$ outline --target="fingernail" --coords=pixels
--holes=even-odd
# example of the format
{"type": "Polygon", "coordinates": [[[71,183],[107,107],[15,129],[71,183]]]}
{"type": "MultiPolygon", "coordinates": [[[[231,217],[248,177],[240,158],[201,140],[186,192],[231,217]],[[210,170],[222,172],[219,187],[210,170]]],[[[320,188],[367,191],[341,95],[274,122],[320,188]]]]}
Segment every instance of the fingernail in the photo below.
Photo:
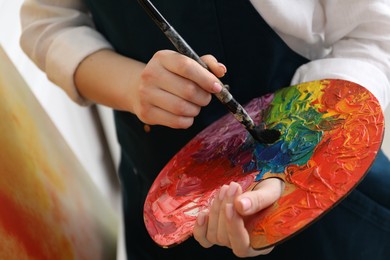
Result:
{"type": "Polygon", "coordinates": [[[198,214],[197,221],[198,226],[203,226],[205,222],[206,215],[202,212],[198,214]]]}
{"type": "Polygon", "coordinates": [[[233,183],[231,183],[227,193],[227,195],[231,197],[232,196],[235,194],[238,188],[238,185],[237,185],[233,183]]]}
{"type": "Polygon", "coordinates": [[[222,89],[222,85],[220,83],[216,82],[215,82],[213,86],[213,91],[217,93],[219,93],[222,89]]]}
{"type": "Polygon", "coordinates": [[[218,63],[219,67],[223,68],[224,72],[224,75],[227,71],[227,69],[225,65],[221,63],[218,63]]]}
{"type": "Polygon", "coordinates": [[[240,202],[240,203],[242,207],[243,211],[246,211],[251,208],[252,204],[250,199],[245,197],[241,199],[240,202]]]}
{"type": "Polygon", "coordinates": [[[220,190],[219,195],[219,199],[222,200],[224,199],[222,198],[224,198],[226,193],[227,187],[226,185],[223,185],[220,190]]]}
{"type": "Polygon", "coordinates": [[[231,220],[233,217],[234,213],[233,204],[231,203],[227,203],[225,206],[225,212],[227,219],[231,220]]]}

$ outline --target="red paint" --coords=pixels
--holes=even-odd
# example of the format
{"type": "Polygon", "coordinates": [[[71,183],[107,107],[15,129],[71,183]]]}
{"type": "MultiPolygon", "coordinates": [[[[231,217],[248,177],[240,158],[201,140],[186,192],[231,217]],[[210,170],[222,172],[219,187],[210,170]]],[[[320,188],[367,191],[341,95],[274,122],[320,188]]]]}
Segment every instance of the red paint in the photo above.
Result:
{"type": "Polygon", "coordinates": [[[56,239],[51,235],[54,231],[44,220],[40,218],[40,215],[36,215],[27,209],[23,208],[4,194],[0,192],[0,223],[4,231],[18,241],[31,259],[57,259],[59,253],[64,253],[65,258],[69,254],[64,252],[70,252],[69,247],[69,243],[65,240],[61,240],[61,252],[57,251],[59,250],[58,246],[52,247],[49,245],[54,245],[56,239]]]}
{"type": "MultiPolygon", "coordinates": [[[[246,225],[250,233],[252,246],[258,249],[266,248],[282,242],[311,223],[329,210],[356,186],[364,176],[374,159],[379,148],[383,137],[384,123],[383,113],[377,100],[364,88],[351,82],[336,80],[325,80],[312,83],[324,86],[322,96],[313,102],[316,106],[321,105],[319,110],[333,119],[318,129],[325,129],[321,141],[317,145],[312,155],[305,165],[288,165],[280,175],[286,182],[286,188],[281,198],[271,207],[262,211],[248,219],[246,225]]],[[[224,117],[201,133],[178,153],[163,169],[149,192],[145,205],[145,223],[152,238],[160,245],[167,246],[179,243],[191,235],[197,212],[208,208],[218,189],[224,184],[234,181],[239,182],[245,191],[253,184],[256,172],[244,172],[242,166],[248,162],[252,151],[244,150],[246,136],[241,127],[235,120],[229,121],[224,117]]],[[[247,110],[251,112],[266,108],[270,104],[261,99],[258,103],[252,102],[247,110]]],[[[251,113],[255,120],[261,120],[260,115],[251,113]]],[[[273,173],[267,173],[264,178],[271,177],[273,173]]]]}
{"type": "Polygon", "coordinates": [[[383,114],[375,99],[356,85],[334,85],[330,84],[324,92],[323,100],[327,106],[326,110],[337,112],[344,120],[342,125],[324,133],[322,141],[318,145],[314,154],[307,164],[301,167],[291,165],[286,170],[286,178],[288,185],[293,185],[294,191],[281,197],[277,203],[277,207],[262,212],[255,217],[249,225],[253,229],[252,239],[256,248],[266,247],[272,244],[280,243],[296,232],[300,230],[317,218],[329,210],[355,187],[363,177],[373,161],[380,146],[383,134],[383,114]]]}

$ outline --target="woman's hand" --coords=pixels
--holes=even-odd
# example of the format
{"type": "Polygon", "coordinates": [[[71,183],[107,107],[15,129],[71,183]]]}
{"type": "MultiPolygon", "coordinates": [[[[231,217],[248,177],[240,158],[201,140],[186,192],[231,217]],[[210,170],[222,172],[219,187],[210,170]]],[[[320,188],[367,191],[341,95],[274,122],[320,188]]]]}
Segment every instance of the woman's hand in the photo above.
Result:
{"type": "Polygon", "coordinates": [[[147,64],[123,56],[109,49],[103,49],[92,54],[83,60],[79,65],[75,74],[75,84],[79,93],[84,99],[119,110],[128,111],[137,115],[139,119],[146,124],[155,125],[163,125],[173,128],[187,128],[191,126],[195,117],[199,114],[201,107],[205,106],[211,101],[211,93],[218,93],[222,89],[218,79],[226,73],[226,67],[209,54],[202,57],[203,61],[208,65],[212,73],[204,68],[194,60],[171,50],[163,50],[156,53],[147,64]]]}
{"type": "Polygon", "coordinates": [[[280,197],[284,188],[284,182],[276,178],[271,178],[263,181],[258,184],[253,191],[242,192],[241,186],[237,183],[233,182],[228,185],[222,186],[218,194],[214,200],[209,211],[199,213],[193,232],[195,238],[203,247],[208,248],[214,245],[225,246],[231,248],[234,254],[239,257],[249,257],[266,254],[272,251],[273,248],[262,250],[255,250],[251,247],[249,235],[248,231],[245,227],[244,217],[254,214],[271,205],[280,197]]]}
{"type": "Polygon", "coordinates": [[[147,124],[154,125],[164,125],[173,128],[189,128],[193,123],[194,118],[198,115],[202,107],[208,105],[211,99],[211,93],[216,93],[221,91],[221,86],[218,82],[218,78],[224,75],[226,71],[225,66],[219,63],[213,56],[209,55],[203,56],[202,58],[214,74],[211,73],[192,59],[173,51],[168,50],[164,50],[156,53],[148,63],[142,72],[138,87],[134,90],[133,107],[133,111],[138,117],[142,121],[147,124]]]}

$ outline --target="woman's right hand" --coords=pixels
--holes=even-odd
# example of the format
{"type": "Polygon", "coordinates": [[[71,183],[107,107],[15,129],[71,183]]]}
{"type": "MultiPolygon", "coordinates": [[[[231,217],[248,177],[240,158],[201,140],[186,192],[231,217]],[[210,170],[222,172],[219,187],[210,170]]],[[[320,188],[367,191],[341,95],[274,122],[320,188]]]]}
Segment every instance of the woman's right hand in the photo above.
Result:
{"type": "Polygon", "coordinates": [[[79,65],[75,73],[75,84],[80,95],[84,99],[116,109],[133,113],[146,124],[153,125],[162,125],[174,128],[187,128],[191,126],[195,117],[199,114],[201,107],[205,106],[211,101],[211,93],[218,93],[222,89],[218,79],[226,73],[226,67],[220,63],[211,55],[206,55],[201,58],[208,66],[211,72],[204,68],[194,60],[171,50],[158,51],[147,64],[138,61],[121,55],[110,49],[102,49],[86,57],[79,65]]]}
{"type": "Polygon", "coordinates": [[[146,65],[141,74],[137,86],[133,91],[131,99],[132,107],[132,112],[136,114],[138,118],[146,124],[153,125],[164,125],[173,128],[189,128],[193,123],[194,119],[199,113],[202,107],[208,105],[211,99],[211,94],[221,92],[221,86],[217,77],[222,77],[226,72],[226,67],[220,63],[211,55],[206,55],[201,58],[208,66],[213,73],[211,73],[194,60],[171,50],[163,50],[157,52],[146,65]]]}

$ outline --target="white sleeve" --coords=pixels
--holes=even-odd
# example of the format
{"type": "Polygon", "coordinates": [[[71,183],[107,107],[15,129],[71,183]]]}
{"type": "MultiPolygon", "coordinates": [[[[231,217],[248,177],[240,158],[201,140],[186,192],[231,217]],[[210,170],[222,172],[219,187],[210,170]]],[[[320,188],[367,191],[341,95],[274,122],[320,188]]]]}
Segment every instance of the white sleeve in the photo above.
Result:
{"type": "Polygon", "coordinates": [[[372,92],[379,101],[384,111],[390,100],[390,0],[313,0],[291,1],[251,0],[254,6],[262,16],[286,43],[290,47],[295,51],[311,61],[297,69],[291,84],[308,81],[327,78],[335,78],[353,81],[365,87],[372,92]]]}
{"type": "Polygon", "coordinates": [[[74,83],[74,72],[81,61],[87,56],[103,48],[113,48],[95,29],[91,18],[82,0],[26,0],[23,4],[20,11],[22,32],[20,39],[20,44],[23,50],[38,67],[45,72],[48,78],[54,83],[59,86],[76,102],[83,105],[89,104],[79,94],[74,83]]]}

